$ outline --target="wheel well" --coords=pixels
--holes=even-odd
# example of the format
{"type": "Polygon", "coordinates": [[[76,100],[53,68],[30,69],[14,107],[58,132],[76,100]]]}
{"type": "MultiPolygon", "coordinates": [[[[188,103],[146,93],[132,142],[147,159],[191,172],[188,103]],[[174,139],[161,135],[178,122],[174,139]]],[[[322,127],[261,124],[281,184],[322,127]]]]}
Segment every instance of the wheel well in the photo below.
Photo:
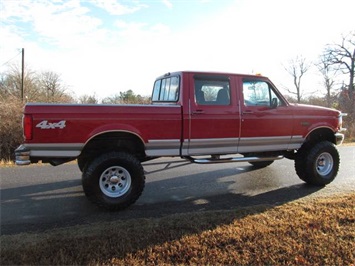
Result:
{"type": "Polygon", "coordinates": [[[331,129],[327,128],[319,128],[313,131],[307,136],[306,141],[309,142],[310,142],[329,141],[335,144],[336,144],[336,141],[334,133],[331,129]]]}
{"type": "Polygon", "coordinates": [[[132,154],[136,156],[140,161],[145,157],[145,153],[144,144],[141,139],[137,136],[131,133],[123,132],[107,132],[109,133],[104,133],[96,136],[87,143],[81,153],[79,157],[85,160],[95,157],[105,152],[118,151],[124,151],[132,154]]]}

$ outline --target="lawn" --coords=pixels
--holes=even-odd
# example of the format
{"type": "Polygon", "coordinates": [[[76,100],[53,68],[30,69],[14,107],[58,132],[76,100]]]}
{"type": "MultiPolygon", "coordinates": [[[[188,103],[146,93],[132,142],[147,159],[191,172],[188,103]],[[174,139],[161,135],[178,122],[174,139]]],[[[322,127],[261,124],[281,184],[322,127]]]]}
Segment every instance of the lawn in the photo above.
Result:
{"type": "Polygon", "coordinates": [[[1,236],[1,265],[15,264],[38,265],[141,265],[268,265],[355,265],[355,193],[340,196],[316,198],[306,198],[278,206],[263,205],[224,211],[213,211],[172,215],[161,218],[141,219],[92,224],[48,231],[40,233],[30,233],[5,236],[1,236]]]}

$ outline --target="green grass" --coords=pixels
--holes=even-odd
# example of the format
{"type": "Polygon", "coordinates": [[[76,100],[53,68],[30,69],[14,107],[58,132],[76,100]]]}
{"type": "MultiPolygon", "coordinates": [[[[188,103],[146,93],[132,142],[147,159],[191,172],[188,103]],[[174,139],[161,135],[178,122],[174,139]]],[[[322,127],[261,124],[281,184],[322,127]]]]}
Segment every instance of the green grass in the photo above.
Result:
{"type": "Polygon", "coordinates": [[[1,264],[52,265],[143,265],[233,265],[239,264],[258,265],[355,265],[355,193],[336,197],[303,199],[277,207],[267,205],[224,211],[214,211],[173,215],[162,218],[142,219],[100,223],[54,230],[41,233],[30,233],[6,236],[1,236],[1,264]]]}

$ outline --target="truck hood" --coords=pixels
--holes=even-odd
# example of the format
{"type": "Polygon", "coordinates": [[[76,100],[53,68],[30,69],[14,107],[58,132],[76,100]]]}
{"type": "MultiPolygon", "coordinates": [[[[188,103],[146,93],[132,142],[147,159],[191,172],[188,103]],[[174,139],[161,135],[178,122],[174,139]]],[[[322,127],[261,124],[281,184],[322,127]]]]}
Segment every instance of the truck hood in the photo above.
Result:
{"type": "Polygon", "coordinates": [[[341,114],[341,112],[335,109],[318,106],[302,104],[294,103],[290,103],[290,105],[294,110],[295,114],[299,115],[318,116],[332,116],[339,117],[341,114]]]}

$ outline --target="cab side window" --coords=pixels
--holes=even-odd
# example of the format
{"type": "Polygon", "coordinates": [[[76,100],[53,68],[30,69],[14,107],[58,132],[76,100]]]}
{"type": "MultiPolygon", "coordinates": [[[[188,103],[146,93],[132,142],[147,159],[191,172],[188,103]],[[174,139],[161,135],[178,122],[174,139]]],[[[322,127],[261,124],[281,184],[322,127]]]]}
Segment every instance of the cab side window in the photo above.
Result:
{"type": "Polygon", "coordinates": [[[252,80],[246,81],[248,80],[244,81],[243,82],[243,87],[244,105],[247,106],[263,106],[270,107],[274,106],[274,107],[278,106],[283,105],[283,103],[280,99],[275,93],[270,85],[266,82],[264,81],[252,80]]]}
{"type": "Polygon", "coordinates": [[[195,91],[195,102],[199,105],[230,105],[230,88],[229,81],[227,80],[200,79],[195,79],[194,83],[195,91]]]}

